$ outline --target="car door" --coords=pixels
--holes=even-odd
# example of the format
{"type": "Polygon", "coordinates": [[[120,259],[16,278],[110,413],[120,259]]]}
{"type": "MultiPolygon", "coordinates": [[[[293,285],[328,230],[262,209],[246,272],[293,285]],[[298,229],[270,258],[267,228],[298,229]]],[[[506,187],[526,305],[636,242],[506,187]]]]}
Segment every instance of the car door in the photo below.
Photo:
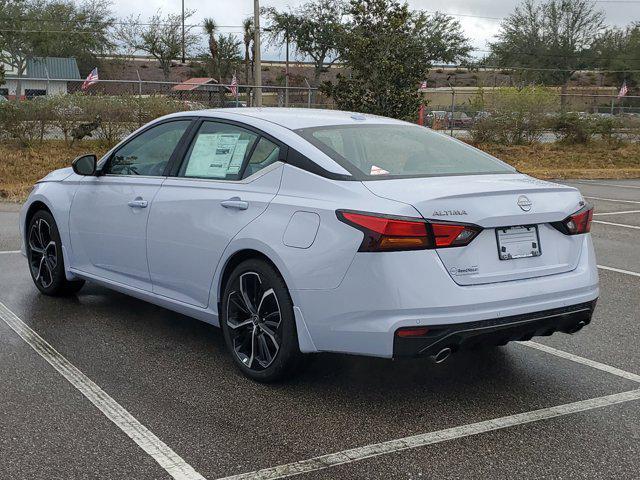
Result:
{"type": "Polygon", "coordinates": [[[282,172],[282,163],[277,162],[285,157],[284,146],[254,130],[237,124],[206,120],[201,122],[175,176],[167,178],[156,196],[149,220],[147,238],[150,274],[154,293],[200,307],[207,307],[213,275],[224,250],[237,233],[265,210],[278,191],[282,172]]]}
{"type": "Polygon", "coordinates": [[[70,214],[70,235],[73,254],[72,265],[75,269],[106,279],[140,289],[151,290],[146,247],[146,230],[149,213],[153,205],[153,200],[166,176],[165,171],[193,120],[188,118],[155,124],[138,134],[113,152],[102,167],[100,176],[84,178],[73,199],[70,214]]]}

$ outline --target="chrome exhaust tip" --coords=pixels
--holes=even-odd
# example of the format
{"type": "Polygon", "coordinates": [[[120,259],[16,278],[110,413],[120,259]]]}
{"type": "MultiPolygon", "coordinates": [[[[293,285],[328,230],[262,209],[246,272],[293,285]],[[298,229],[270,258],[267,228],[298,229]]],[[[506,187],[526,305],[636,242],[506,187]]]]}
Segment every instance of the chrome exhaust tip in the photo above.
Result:
{"type": "Polygon", "coordinates": [[[437,352],[437,353],[430,356],[431,360],[436,364],[438,364],[442,363],[448,359],[452,352],[451,348],[447,347],[446,347],[437,352]]]}

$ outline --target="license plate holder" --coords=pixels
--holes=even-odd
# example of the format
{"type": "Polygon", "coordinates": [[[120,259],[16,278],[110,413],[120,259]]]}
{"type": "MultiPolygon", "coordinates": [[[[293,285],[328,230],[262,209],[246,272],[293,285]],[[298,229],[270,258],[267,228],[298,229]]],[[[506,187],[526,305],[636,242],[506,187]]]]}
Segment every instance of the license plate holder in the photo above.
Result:
{"type": "Polygon", "coordinates": [[[525,225],[523,226],[500,227],[495,229],[496,235],[499,260],[509,260],[534,257],[540,256],[542,253],[537,225],[525,225]]]}

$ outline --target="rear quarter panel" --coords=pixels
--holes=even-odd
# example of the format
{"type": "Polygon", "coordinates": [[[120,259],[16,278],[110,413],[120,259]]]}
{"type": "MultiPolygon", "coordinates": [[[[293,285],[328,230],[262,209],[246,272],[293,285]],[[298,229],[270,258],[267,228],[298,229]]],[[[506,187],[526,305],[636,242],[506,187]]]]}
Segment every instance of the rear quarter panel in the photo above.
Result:
{"type": "Polygon", "coordinates": [[[363,237],[361,232],[339,221],[336,216],[336,209],[346,209],[418,217],[418,212],[409,205],[375,196],[359,182],[331,180],[285,164],[280,190],[264,213],[238,233],[226,249],[215,278],[211,305],[215,305],[222,287],[221,278],[225,266],[234,253],[244,249],[253,249],[261,252],[271,259],[283,275],[295,303],[297,290],[319,290],[334,289],[339,286],[356,254],[363,237]],[[285,233],[292,218],[298,212],[304,212],[319,216],[319,225],[309,223],[309,227],[317,230],[310,245],[304,247],[287,245],[285,233]]]}

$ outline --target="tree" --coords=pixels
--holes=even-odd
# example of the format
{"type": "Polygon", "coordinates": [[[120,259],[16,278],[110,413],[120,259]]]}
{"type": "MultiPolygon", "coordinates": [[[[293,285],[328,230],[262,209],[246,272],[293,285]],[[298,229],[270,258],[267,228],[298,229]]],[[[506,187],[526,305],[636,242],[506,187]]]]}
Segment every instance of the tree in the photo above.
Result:
{"type": "MultiPolygon", "coordinates": [[[[140,16],[132,16],[117,29],[116,36],[123,46],[129,53],[144,52],[154,57],[159,63],[166,80],[169,79],[172,61],[180,56],[182,51],[182,16],[177,14],[167,14],[164,18],[159,10],[154,16],[149,19],[145,26],[140,23],[140,16]]],[[[194,27],[186,24],[184,38],[185,50],[188,55],[199,40],[198,35],[193,31],[194,27]]],[[[185,21],[193,16],[194,11],[185,11],[185,21]]]]}
{"type": "Polygon", "coordinates": [[[37,15],[39,32],[33,34],[34,55],[44,57],[72,57],[76,59],[80,68],[83,72],[88,71],[95,67],[99,56],[111,52],[114,46],[111,37],[110,30],[113,26],[115,21],[110,9],[109,3],[96,0],[89,0],[75,3],[70,0],[46,0],[42,6],[38,7],[40,0],[35,0],[35,6],[41,10],[37,15]]]}
{"type": "Polygon", "coordinates": [[[252,18],[248,16],[243,22],[243,34],[244,54],[245,76],[245,82],[247,86],[249,82],[251,68],[253,64],[253,51],[254,29],[254,23],[252,18]]]}
{"type": "Polygon", "coordinates": [[[92,0],[76,3],[66,0],[0,0],[0,25],[4,26],[0,34],[0,56],[3,61],[16,69],[18,73],[18,79],[26,73],[27,59],[35,57],[44,57],[51,56],[76,58],[81,68],[87,70],[95,65],[97,56],[106,52],[113,46],[108,31],[113,24],[114,20],[107,4],[92,0]]]}
{"type": "Polygon", "coordinates": [[[209,53],[211,58],[211,62],[215,70],[218,60],[218,42],[216,38],[217,25],[215,21],[211,18],[206,18],[203,23],[203,27],[208,37],[208,41],[209,53]]]}
{"type": "Polygon", "coordinates": [[[343,0],[316,0],[303,4],[297,11],[280,12],[273,8],[266,9],[265,12],[269,20],[270,42],[275,45],[282,46],[289,40],[294,44],[296,53],[303,58],[308,57],[312,59],[314,64],[314,77],[316,85],[323,70],[339,59],[337,48],[340,36],[344,26],[345,4],[343,0]]]}
{"type": "Polygon", "coordinates": [[[629,26],[625,29],[615,28],[609,28],[595,42],[592,52],[599,59],[598,66],[606,70],[618,70],[610,74],[620,86],[625,80],[630,87],[640,85],[640,21],[629,26]]]}
{"type": "Polygon", "coordinates": [[[392,0],[352,0],[347,12],[351,20],[341,36],[337,51],[341,59],[351,71],[350,76],[338,75],[338,84],[324,83],[320,89],[333,98],[341,109],[352,110],[400,118],[413,118],[422,99],[418,91],[419,83],[424,79],[433,61],[456,62],[465,59],[471,49],[458,22],[442,14],[431,15],[418,11],[411,11],[407,4],[392,0]]]}
{"type": "Polygon", "coordinates": [[[544,3],[538,3],[534,0],[524,0],[513,13],[503,20],[496,42],[490,44],[493,60],[501,67],[521,67],[520,74],[525,80],[547,84],[561,84],[564,89],[575,70],[589,65],[589,51],[602,29],[604,17],[603,12],[597,11],[593,0],[548,0],[544,3]]]}
{"type": "Polygon", "coordinates": [[[238,67],[242,62],[241,50],[240,48],[242,43],[234,34],[228,34],[226,35],[220,35],[218,38],[219,49],[218,60],[218,75],[224,80],[230,79],[235,73],[238,67]]]}
{"type": "Polygon", "coordinates": [[[16,96],[20,97],[22,86],[21,77],[25,75],[27,64],[27,60],[34,56],[34,49],[33,32],[25,29],[17,20],[35,21],[37,17],[38,11],[33,2],[29,2],[25,0],[0,0],[0,24],[7,27],[0,30],[0,60],[15,69],[17,73],[17,79],[16,96]]]}

